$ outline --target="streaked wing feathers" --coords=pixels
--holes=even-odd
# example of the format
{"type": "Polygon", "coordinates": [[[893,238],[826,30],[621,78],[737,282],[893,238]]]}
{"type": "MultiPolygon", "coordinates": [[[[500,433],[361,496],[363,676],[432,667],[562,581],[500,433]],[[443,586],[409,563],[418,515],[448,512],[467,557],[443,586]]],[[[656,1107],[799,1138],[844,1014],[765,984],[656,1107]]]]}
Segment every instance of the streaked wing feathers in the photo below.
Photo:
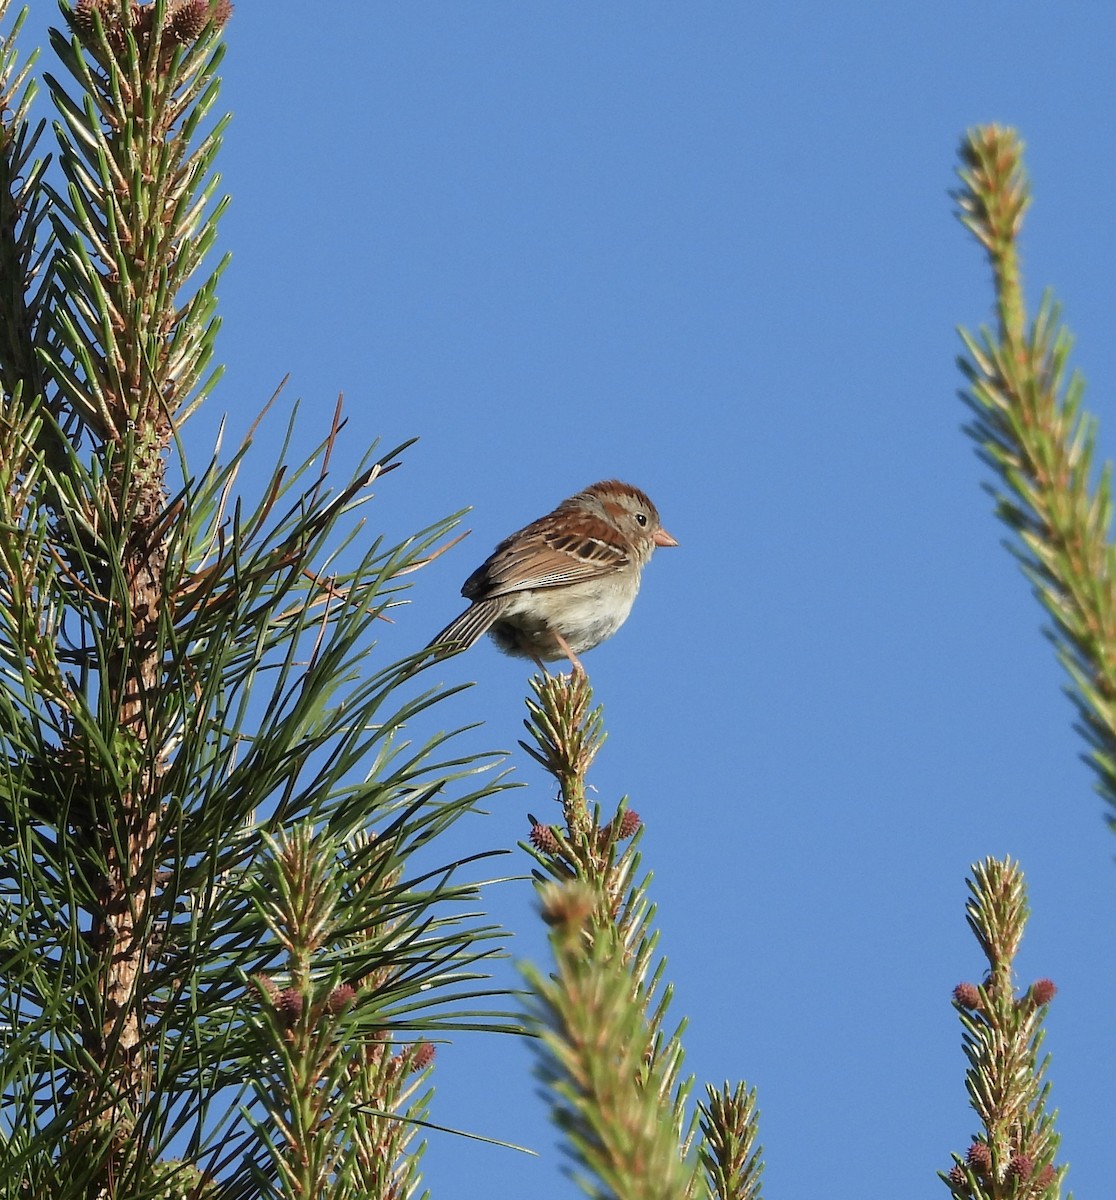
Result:
{"type": "Polygon", "coordinates": [[[462,595],[477,600],[531,589],[555,587],[605,577],[624,567],[628,560],[626,551],[615,543],[615,532],[603,522],[586,514],[573,524],[557,520],[550,514],[508,538],[498,546],[488,560],[469,577],[462,589],[462,595]]]}

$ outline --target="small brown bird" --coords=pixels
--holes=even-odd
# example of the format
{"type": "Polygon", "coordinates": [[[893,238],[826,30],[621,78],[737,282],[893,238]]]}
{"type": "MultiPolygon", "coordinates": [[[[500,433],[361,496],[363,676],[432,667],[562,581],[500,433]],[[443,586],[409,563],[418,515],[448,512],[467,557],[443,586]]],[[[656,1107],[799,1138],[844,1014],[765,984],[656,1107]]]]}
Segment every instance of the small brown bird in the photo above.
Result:
{"type": "Polygon", "coordinates": [[[429,644],[456,651],[469,648],[487,631],[503,652],[534,659],[538,664],[566,657],[580,674],[584,672],[577,655],[596,646],[616,632],[628,616],[639,589],[641,572],[657,547],[677,547],[677,541],[662,527],[658,512],[646,494],[634,486],[611,479],[594,484],[561,503],[556,509],[506,538],[464,584],[461,592],[472,604],[429,644]]]}

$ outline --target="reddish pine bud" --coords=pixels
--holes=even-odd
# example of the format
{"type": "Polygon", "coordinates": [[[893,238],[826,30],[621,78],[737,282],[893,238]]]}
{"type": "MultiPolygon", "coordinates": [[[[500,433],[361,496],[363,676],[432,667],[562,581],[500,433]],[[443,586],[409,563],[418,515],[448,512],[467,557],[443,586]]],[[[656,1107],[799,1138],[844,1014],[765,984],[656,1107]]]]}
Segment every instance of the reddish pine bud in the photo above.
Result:
{"type": "Polygon", "coordinates": [[[342,984],[332,990],[327,1000],[327,1008],[330,1013],[337,1014],[347,1010],[352,1004],[356,996],[356,990],[349,984],[342,984]]]}
{"type": "Polygon", "coordinates": [[[110,22],[119,22],[119,7],[118,0],[79,0],[73,10],[70,18],[71,24],[85,31],[92,31],[95,25],[94,13],[99,14],[103,25],[107,27],[110,22]]]}
{"type": "Polygon", "coordinates": [[[970,1191],[967,1173],[962,1165],[956,1163],[951,1167],[947,1177],[949,1185],[954,1194],[966,1197],[970,1196],[970,1191]]]}
{"type": "Polygon", "coordinates": [[[94,27],[93,12],[101,6],[93,0],[78,0],[69,17],[69,22],[73,28],[83,34],[90,34],[94,27]]]}
{"type": "Polygon", "coordinates": [[[167,23],[170,33],[180,44],[191,44],[199,38],[211,20],[218,29],[223,27],[231,15],[232,7],[228,0],[182,0],[169,14],[167,23]]]}
{"type": "Polygon", "coordinates": [[[155,4],[141,4],[133,3],[130,8],[130,15],[131,25],[137,39],[141,44],[148,38],[154,26],[155,4]]]}
{"type": "Polygon", "coordinates": [[[625,840],[633,837],[640,827],[641,819],[638,813],[633,810],[627,809],[622,814],[617,835],[618,839],[625,840]]]}
{"type": "Polygon", "coordinates": [[[1030,991],[1032,1001],[1036,1006],[1041,1007],[1049,1004],[1057,992],[1057,988],[1053,981],[1047,978],[1043,978],[1032,984],[1030,991]]]}
{"type": "Polygon", "coordinates": [[[532,845],[540,852],[551,855],[556,855],[559,851],[559,845],[552,826],[535,823],[531,828],[529,836],[532,845]]]}
{"type": "Polygon", "coordinates": [[[210,19],[210,6],[208,0],[184,0],[169,13],[168,25],[171,35],[181,44],[190,44],[197,40],[205,29],[210,19]]]}
{"type": "Polygon", "coordinates": [[[1021,1153],[1013,1156],[1009,1162],[1006,1173],[1007,1177],[1025,1181],[1030,1178],[1033,1171],[1033,1163],[1030,1157],[1021,1153]]]}
{"type": "Polygon", "coordinates": [[[410,1056],[409,1069],[416,1073],[426,1069],[434,1060],[436,1048],[431,1042],[422,1041],[415,1044],[409,1052],[410,1056]]]}
{"type": "Polygon", "coordinates": [[[989,1174],[992,1164],[992,1157],[990,1147],[985,1142],[975,1141],[970,1146],[966,1155],[966,1159],[970,1167],[978,1174],[985,1176],[989,1174]]]}
{"type": "MultiPolygon", "coordinates": [[[[92,49],[97,49],[92,44],[96,27],[96,17],[99,15],[106,42],[117,51],[121,50],[125,43],[124,27],[122,26],[118,0],[79,0],[69,17],[69,22],[82,41],[92,49]]],[[[138,19],[134,10],[129,10],[130,22],[134,25],[138,19]]]]}
{"type": "Polygon", "coordinates": [[[983,1006],[980,992],[977,986],[969,982],[961,982],[953,989],[953,998],[955,1003],[964,1008],[975,1011],[980,1011],[983,1006]]]}
{"type": "Polygon", "coordinates": [[[276,1011],[280,1013],[288,1023],[293,1023],[301,1014],[303,1007],[303,998],[301,992],[294,988],[288,988],[279,993],[274,1002],[276,1011]]]}
{"type": "Polygon", "coordinates": [[[563,885],[549,884],[543,891],[541,901],[541,915],[544,922],[552,926],[571,926],[577,928],[583,927],[592,915],[594,910],[592,894],[586,886],[571,882],[563,885]]]}
{"type": "Polygon", "coordinates": [[[1035,1177],[1035,1189],[1039,1191],[1047,1189],[1055,1182],[1056,1174],[1056,1170],[1052,1164],[1047,1164],[1043,1166],[1035,1177]]]}
{"type": "Polygon", "coordinates": [[[273,1006],[275,1005],[279,993],[279,989],[272,979],[267,974],[261,973],[253,977],[256,983],[264,990],[273,1006]]]}

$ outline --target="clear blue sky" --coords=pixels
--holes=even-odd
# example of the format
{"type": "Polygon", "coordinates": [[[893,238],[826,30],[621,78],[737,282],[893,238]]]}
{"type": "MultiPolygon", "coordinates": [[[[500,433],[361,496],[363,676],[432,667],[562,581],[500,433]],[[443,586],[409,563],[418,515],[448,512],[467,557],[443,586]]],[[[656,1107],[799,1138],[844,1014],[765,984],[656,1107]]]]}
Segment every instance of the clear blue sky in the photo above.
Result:
{"type": "MultiPolygon", "coordinates": [[[[459,610],[459,584],[498,539],[592,480],[617,474],[650,492],[681,548],[657,555],[628,626],[585,660],[611,733],[593,780],[606,802],[625,791],[647,824],[643,845],[679,1015],[689,1017],[687,1066],[702,1080],[745,1079],[759,1088],[768,1195],[790,1200],[947,1196],[935,1175],[978,1127],[967,1103],[952,986],[983,971],[963,913],[967,866],[987,853],[1020,857],[1035,910],[1022,958],[1023,983],[1048,975],[1059,985],[1046,1041],[1070,1187],[1081,1197],[1109,1194],[1116,1091],[1116,864],[1036,602],[1006,552],[962,421],[955,328],[990,316],[989,276],[978,249],[950,214],[956,145],[967,126],[996,119],[1021,129],[1036,194],[1023,245],[1031,301],[1049,284],[1064,302],[1107,458],[1115,453],[1116,305],[1116,9],[1108,2],[881,3],[613,2],[241,3],[229,25],[223,104],[234,113],[220,170],[235,201],[222,225],[225,382],[191,430],[199,459],[222,411],[241,433],[284,373],[305,405],[305,436],[323,429],[338,391],[346,393],[351,456],[374,438],[422,440],[381,489],[372,519],[397,536],[471,504],[474,536],[418,579],[412,605],[384,635],[385,654],[417,648],[459,610]]],[[[439,1051],[433,1119],[537,1148],[539,1160],[434,1134],[424,1170],[434,1195],[462,1200],[570,1197],[522,1044],[469,1037],[439,1051]]],[[[485,722],[475,746],[515,746],[528,668],[484,644],[443,668],[447,681],[477,680],[442,719],[485,722]]],[[[540,772],[516,751],[524,784],[468,830],[466,849],[513,844],[553,794],[540,772]]],[[[524,956],[544,954],[527,887],[509,885],[491,899],[524,956]]]]}
{"type": "MultiPolygon", "coordinates": [[[[587,661],[611,734],[594,780],[606,800],[626,791],[648,824],[644,844],[691,1069],[702,1079],[744,1078],[759,1087],[769,1195],[791,1199],[945,1195],[934,1175],[973,1132],[950,988],[983,967],[964,922],[964,875],[974,858],[1010,852],[1024,862],[1035,910],[1022,970],[1058,982],[1047,1041],[1071,1187],[1082,1197],[1109,1191],[1116,1090],[1114,855],[1035,604],[1006,553],[961,422],[954,326],[986,320],[991,296],[982,257],[950,214],[954,149],[967,126],[995,119],[1021,128],[1037,193],[1024,244],[1031,294],[1056,286],[1102,417],[1115,375],[1116,11],[1106,4],[538,3],[240,4],[229,27],[224,102],[235,113],[222,166],[233,203],[222,236],[235,258],[222,288],[228,378],[210,408],[244,425],[282,373],[321,420],[344,390],[352,445],[421,435],[406,468],[381,486],[383,523],[398,533],[470,504],[474,537],[417,582],[413,607],[385,637],[386,648],[414,649],[458,611],[460,582],[499,538],[591,480],[619,474],[648,490],[681,545],[652,562],[633,619],[587,661]]],[[[425,1167],[433,1194],[463,1200],[568,1196],[523,1046],[487,1038],[441,1048],[434,1119],[536,1147],[540,1161],[435,1135],[425,1167]]],[[[478,745],[514,746],[528,670],[484,645],[444,668],[447,680],[477,679],[452,716],[486,721],[478,745]]],[[[475,846],[512,844],[552,795],[540,772],[518,755],[526,784],[472,831],[475,846]]],[[[493,903],[525,956],[544,952],[526,888],[508,887],[493,903]]]]}

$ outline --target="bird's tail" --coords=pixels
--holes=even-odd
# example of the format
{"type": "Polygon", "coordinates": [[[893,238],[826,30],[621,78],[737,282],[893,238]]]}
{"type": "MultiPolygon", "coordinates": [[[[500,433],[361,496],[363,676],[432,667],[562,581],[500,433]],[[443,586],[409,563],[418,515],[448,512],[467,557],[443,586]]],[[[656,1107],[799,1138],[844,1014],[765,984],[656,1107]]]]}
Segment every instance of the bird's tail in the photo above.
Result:
{"type": "Polygon", "coordinates": [[[448,653],[455,653],[468,649],[486,633],[502,613],[507,603],[507,597],[496,597],[475,602],[431,640],[426,649],[441,647],[448,653]]]}

